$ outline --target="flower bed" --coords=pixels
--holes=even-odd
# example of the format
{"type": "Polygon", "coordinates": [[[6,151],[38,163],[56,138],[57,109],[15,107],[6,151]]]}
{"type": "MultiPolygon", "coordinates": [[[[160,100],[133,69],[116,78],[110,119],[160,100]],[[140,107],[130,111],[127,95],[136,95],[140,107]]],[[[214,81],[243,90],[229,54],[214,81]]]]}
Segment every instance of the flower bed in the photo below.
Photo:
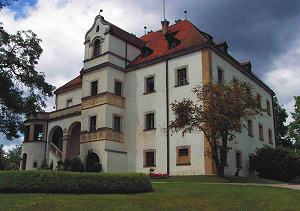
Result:
{"type": "Polygon", "coordinates": [[[158,173],[150,173],[149,176],[150,178],[155,179],[160,179],[169,177],[169,175],[168,174],[158,173]]]}

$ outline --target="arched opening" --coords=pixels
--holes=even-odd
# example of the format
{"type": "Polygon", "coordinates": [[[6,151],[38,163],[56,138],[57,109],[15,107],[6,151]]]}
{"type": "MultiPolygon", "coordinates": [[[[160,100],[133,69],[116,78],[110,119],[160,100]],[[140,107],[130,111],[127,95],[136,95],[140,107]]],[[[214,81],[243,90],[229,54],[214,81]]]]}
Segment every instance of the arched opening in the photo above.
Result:
{"type": "Polygon", "coordinates": [[[77,156],[79,156],[80,152],[80,141],[81,123],[79,122],[74,122],[70,127],[68,131],[69,137],[67,142],[66,157],[66,158],[71,159],[77,156]]]}
{"type": "Polygon", "coordinates": [[[57,126],[53,128],[50,133],[50,139],[51,143],[55,145],[58,149],[62,150],[63,146],[63,131],[61,127],[57,126]]]}
{"type": "Polygon", "coordinates": [[[94,41],[93,50],[93,56],[95,57],[100,55],[101,53],[101,44],[99,39],[98,39],[94,41]]]}
{"type": "Polygon", "coordinates": [[[87,155],[86,162],[86,171],[89,172],[98,172],[102,171],[102,166],[100,162],[100,160],[97,154],[92,152],[87,155]]]}
{"type": "Polygon", "coordinates": [[[26,170],[27,159],[27,155],[25,152],[22,156],[22,161],[21,170],[26,170]]]}

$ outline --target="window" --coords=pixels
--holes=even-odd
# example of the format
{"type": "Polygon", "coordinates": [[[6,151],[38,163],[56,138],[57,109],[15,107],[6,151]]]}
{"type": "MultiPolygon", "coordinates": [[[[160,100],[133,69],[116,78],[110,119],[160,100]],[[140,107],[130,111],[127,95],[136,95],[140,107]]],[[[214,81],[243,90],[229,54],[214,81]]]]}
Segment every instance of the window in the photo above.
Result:
{"type": "Polygon", "coordinates": [[[116,95],[121,96],[122,96],[122,83],[118,81],[115,81],[115,88],[114,86],[115,91],[114,89],[116,95]]]}
{"type": "Polygon", "coordinates": [[[261,95],[259,94],[257,94],[257,99],[256,97],[258,107],[261,108],[261,95]]]}
{"type": "Polygon", "coordinates": [[[267,114],[270,115],[271,115],[270,101],[266,100],[267,110],[267,114]]]}
{"type": "Polygon", "coordinates": [[[253,136],[253,121],[252,120],[248,120],[248,134],[249,136],[253,136]]]}
{"type": "Polygon", "coordinates": [[[113,116],[113,130],[120,132],[121,132],[121,117],[119,116],[113,116]]]}
{"type": "Polygon", "coordinates": [[[43,139],[43,125],[37,125],[39,124],[35,125],[34,126],[34,141],[42,141],[43,139]]]}
{"type": "Polygon", "coordinates": [[[25,142],[29,141],[30,127],[30,125],[25,125],[24,128],[24,142],[25,142]]]}
{"type": "Polygon", "coordinates": [[[177,72],[177,86],[180,86],[188,84],[187,75],[187,69],[185,68],[180,68],[182,69],[178,69],[177,72]]]}
{"type": "Polygon", "coordinates": [[[96,40],[95,40],[93,48],[93,56],[95,57],[100,55],[101,53],[101,44],[99,39],[98,39],[96,40]]]}
{"type": "Polygon", "coordinates": [[[146,116],[145,129],[148,130],[155,129],[155,124],[154,113],[150,113],[146,114],[146,116]]]}
{"type": "Polygon", "coordinates": [[[67,108],[72,106],[73,104],[73,103],[72,99],[67,99],[66,102],[66,106],[67,108]]]}
{"type": "Polygon", "coordinates": [[[222,70],[218,68],[218,83],[222,83],[224,81],[224,77],[223,70],[222,70]]]}
{"type": "Polygon", "coordinates": [[[236,168],[242,168],[242,153],[240,151],[236,151],[236,168]]]}
{"type": "Polygon", "coordinates": [[[259,124],[259,138],[260,140],[264,140],[263,133],[263,125],[261,124],[259,124]]]}
{"type": "Polygon", "coordinates": [[[95,81],[91,82],[91,96],[94,96],[98,94],[98,81],[95,81]]]}
{"type": "Polygon", "coordinates": [[[34,162],[33,163],[33,168],[37,168],[38,166],[38,162],[36,161],[34,162]]]}
{"type": "Polygon", "coordinates": [[[270,128],[268,131],[269,143],[272,144],[273,144],[272,131],[270,128]]]}
{"type": "Polygon", "coordinates": [[[97,120],[96,116],[91,116],[90,119],[90,132],[92,132],[96,131],[96,120],[97,120]]]}
{"type": "Polygon", "coordinates": [[[173,36],[175,35],[170,35],[172,36],[168,36],[167,40],[168,44],[168,48],[171,49],[176,48],[180,43],[180,41],[173,36]]]}
{"type": "Polygon", "coordinates": [[[150,93],[155,92],[155,85],[154,76],[149,77],[145,78],[145,93],[150,93]]]}
{"type": "Polygon", "coordinates": [[[155,161],[155,150],[145,150],[144,153],[144,167],[151,167],[156,166],[155,161]]]}
{"type": "Polygon", "coordinates": [[[182,147],[177,147],[177,154],[176,152],[177,156],[177,164],[175,165],[189,165],[191,164],[190,159],[190,148],[189,146],[186,146],[182,147]]]}

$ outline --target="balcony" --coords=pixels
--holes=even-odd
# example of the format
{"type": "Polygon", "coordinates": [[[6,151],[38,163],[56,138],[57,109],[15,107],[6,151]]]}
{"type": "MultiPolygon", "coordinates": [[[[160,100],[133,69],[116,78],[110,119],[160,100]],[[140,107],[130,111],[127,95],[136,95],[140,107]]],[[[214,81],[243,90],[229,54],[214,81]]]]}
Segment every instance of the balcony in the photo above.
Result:
{"type": "Polygon", "coordinates": [[[69,116],[79,115],[81,112],[81,104],[80,104],[66,108],[54,111],[50,113],[49,114],[49,118],[50,120],[54,119],[63,118],[69,116]]]}
{"type": "Polygon", "coordinates": [[[116,95],[112,93],[106,92],[102,93],[101,93],[95,96],[91,96],[83,98],[82,99],[82,110],[102,105],[107,104],[122,108],[125,108],[125,98],[121,96],[116,95]]]}
{"type": "Polygon", "coordinates": [[[124,141],[124,134],[121,132],[115,131],[110,128],[101,128],[96,131],[92,132],[82,132],[81,135],[80,142],[82,143],[98,141],[107,140],[119,142],[123,143],[124,141]]]}

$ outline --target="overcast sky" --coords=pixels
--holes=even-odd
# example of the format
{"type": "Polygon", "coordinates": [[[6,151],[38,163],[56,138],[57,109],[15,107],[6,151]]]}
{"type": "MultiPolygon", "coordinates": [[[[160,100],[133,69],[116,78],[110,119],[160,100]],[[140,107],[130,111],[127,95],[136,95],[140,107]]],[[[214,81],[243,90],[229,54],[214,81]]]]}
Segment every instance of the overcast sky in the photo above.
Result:
{"type": "MultiPolygon", "coordinates": [[[[187,18],[201,30],[211,34],[216,41],[227,41],[230,53],[241,62],[248,60],[252,61],[253,72],[257,75],[276,92],[280,103],[284,105],[288,112],[292,112],[294,103],[293,97],[300,94],[299,87],[300,81],[299,77],[300,69],[300,0],[294,0],[187,0],[183,1],[175,0],[166,0],[166,16],[173,24],[175,19],[184,18],[184,10],[188,11],[187,18]]],[[[0,11],[0,20],[6,30],[12,33],[18,30],[24,30],[31,29],[43,40],[42,47],[44,51],[36,70],[46,73],[46,81],[58,87],[79,74],[82,65],[84,50],[84,35],[93,23],[94,17],[98,14],[100,9],[104,10],[102,14],[109,21],[129,32],[141,36],[144,31],[144,25],[149,30],[158,30],[163,16],[162,9],[162,0],[149,0],[145,1],[131,0],[21,0],[0,11]]],[[[48,110],[52,108],[54,100],[50,98],[48,110]]],[[[0,143],[11,144],[4,141],[0,135],[0,143]]]]}

